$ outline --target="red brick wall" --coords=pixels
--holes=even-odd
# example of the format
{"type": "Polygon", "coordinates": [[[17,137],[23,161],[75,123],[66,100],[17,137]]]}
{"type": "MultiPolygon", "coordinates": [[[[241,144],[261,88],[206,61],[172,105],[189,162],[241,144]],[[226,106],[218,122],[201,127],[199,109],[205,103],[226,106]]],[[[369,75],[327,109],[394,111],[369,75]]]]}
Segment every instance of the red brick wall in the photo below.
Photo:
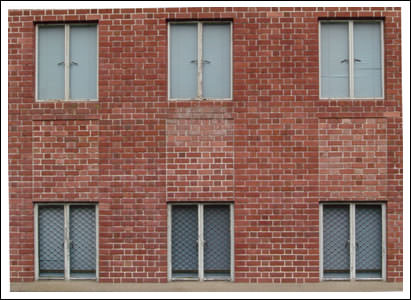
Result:
{"type": "Polygon", "coordinates": [[[235,213],[235,281],[240,282],[319,282],[319,201],[379,200],[387,202],[387,281],[402,281],[402,136],[401,101],[401,21],[399,8],[284,8],[221,8],[9,10],[9,156],[11,281],[30,281],[34,279],[34,203],[46,201],[60,202],[89,201],[99,203],[99,230],[100,282],[167,282],[167,201],[233,201],[235,213]],[[167,19],[226,19],[233,21],[233,101],[167,102],[167,19]],[[384,18],[385,99],[381,100],[319,100],[318,21],[322,18],[384,18]],[[82,21],[98,21],[99,41],[99,102],[35,102],[34,97],[35,75],[35,22],[82,21]],[[340,160],[338,168],[333,170],[331,152],[340,160]],[[335,187],[334,181],[342,176],[344,184],[335,187]]]}

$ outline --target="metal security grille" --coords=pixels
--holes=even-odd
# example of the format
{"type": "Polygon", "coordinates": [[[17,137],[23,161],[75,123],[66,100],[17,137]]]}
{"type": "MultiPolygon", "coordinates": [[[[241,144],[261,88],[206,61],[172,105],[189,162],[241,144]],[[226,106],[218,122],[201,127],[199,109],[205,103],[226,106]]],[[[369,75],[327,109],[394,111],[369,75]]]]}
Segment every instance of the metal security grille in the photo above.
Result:
{"type": "Polygon", "coordinates": [[[95,206],[70,206],[70,268],[72,277],[76,273],[80,273],[83,275],[94,275],[96,268],[96,235],[95,206]]]}
{"type": "Polygon", "coordinates": [[[198,277],[198,242],[197,244],[198,236],[198,207],[193,205],[185,205],[183,206],[177,205],[172,207],[172,268],[173,276],[178,277],[198,277]]]}
{"type": "Polygon", "coordinates": [[[323,260],[324,277],[342,277],[344,278],[349,277],[350,263],[350,242],[349,205],[326,205],[323,210],[323,260]]]}
{"type": "Polygon", "coordinates": [[[355,215],[356,241],[356,268],[357,276],[364,277],[381,277],[382,263],[382,217],[381,206],[377,205],[357,205],[355,215]]]}
{"type": "Polygon", "coordinates": [[[229,206],[223,205],[208,205],[204,207],[204,271],[206,276],[229,276],[231,263],[230,262],[230,210],[229,206]]]}
{"type": "Polygon", "coordinates": [[[65,268],[64,259],[64,206],[41,206],[38,211],[38,223],[39,261],[39,268],[40,276],[64,276],[64,266],[65,268]]]}

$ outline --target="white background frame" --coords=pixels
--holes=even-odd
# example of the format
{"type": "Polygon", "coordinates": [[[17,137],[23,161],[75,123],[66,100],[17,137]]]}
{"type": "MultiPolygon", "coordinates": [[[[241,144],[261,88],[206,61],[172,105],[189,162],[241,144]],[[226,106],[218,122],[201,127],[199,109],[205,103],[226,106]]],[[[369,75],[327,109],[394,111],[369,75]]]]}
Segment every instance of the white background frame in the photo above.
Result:
{"type": "Polygon", "coordinates": [[[99,229],[99,225],[98,203],[35,203],[34,208],[34,245],[35,255],[34,260],[35,268],[35,280],[48,280],[52,279],[61,280],[94,280],[98,281],[99,277],[99,229]],[[69,243],[70,239],[69,234],[70,234],[69,225],[69,206],[95,206],[95,213],[96,239],[95,243],[96,247],[96,272],[95,277],[79,278],[74,278],[70,276],[70,247],[69,243]],[[64,277],[42,276],[40,278],[39,265],[39,238],[38,209],[42,206],[63,206],[64,210],[64,261],[64,277]]]}
{"type": "Polygon", "coordinates": [[[235,255],[234,246],[235,246],[234,239],[234,207],[233,203],[222,203],[220,202],[216,203],[212,202],[208,203],[199,203],[195,202],[191,203],[183,202],[181,203],[169,203],[168,206],[167,216],[168,214],[167,238],[168,252],[167,256],[168,262],[168,281],[225,281],[234,281],[234,253],[235,255]],[[230,279],[214,278],[204,278],[204,267],[203,263],[204,259],[204,240],[203,235],[204,229],[203,214],[205,205],[214,205],[229,206],[230,214],[230,275],[230,279]],[[172,276],[172,206],[180,206],[185,205],[197,206],[198,210],[198,257],[198,278],[176,278],[172,276]]]}
{"type": "Polygon", "coordinates": [[[385,72],[384,65],[385,67],[384,52],[384,24],[383,20],[375,20],[371,19],[367,20],[342,20],[338,19],[336,20],[320,20],[318,27],[318,35],[319,69],[319,99],[324,100],[330,99],[331,100],[335,99],[348,100],[376,99],[385,99],[385,72]],[[322,91],[321,86],[321,23],[347,23],[349,27],[349,34],[348,39],[349,45],[347,45],[349,48],[349,97],[328,97],[322,96],[321,91],[322,91]],[[379,23],[381,36],[380,40],[381,44],[381,91],[382,93],[381,97],[354,97],[354,49],[353,38],[354,40],[353,31],[353,23],[379,23]]]}
{"type": "Polygon", "coordinates": [[[319,243],[320,247],[320,281],[367,281],[371,280],[378,281],[386,281],[386,212],[386,203],[376,202],[320,202],[319,213],[320,239],[319,243]],[[350,274],[349,278],[325,278],[324,276],[323,263],[324,259],[323,255],[323,207],[328,205],[345,205],[349,207],[350,241],[350,274]],[[355,205],[381,205],[382,231],[382,254],[382,263],[381,278],[356,278],[356,269],[355,265],[356,251],[355,226],[355,205]]]}
{"type": "Polygon", "coordinates": [[[74,101],[74,102],[89,101],[93,102],[98,101],[99,97],[99,27],[98,23],[40,23],[35,26],[35,36],[36,41],[35,54],[35,102],[74,101]],[[96,58],[97,62],[96,75],[96,99],[70,99],[70,55],[69,51],[70,47],[70,26],[83,26],[85,25],[91,26],[96,25],[96,40],[97,44],[96,49],[97,49],[96,58]],[[39,27],[46,27],[49,26],[64,26],[65,35],[64,40],[65,40],[64,51],[65,49],[64,58],[64,76],[65,80],[64,85],[64,99],[39,99],[38,94],[38,86],[39,82],[38,75],[39,65],[38,67],[39,58],[38,53],[39,55],[38,47],[39,27]]]}
{"type": "Polygon", "coordinates": [[[172,21],[168,22],[167,35],[168,60],[167,64],[168,70],[168,80],[167,84],[168,88],[167,95],[169,101],[196,101],[200,100],[217,101],[223,101],[221,100],[229,101],[233,100],[233,21],[226,21],[172,21]],[[230,24],[230,54],[231,58],[230,65],[231,72],[230,77],[230,98],[202,98],[202,78],[203,74],[202,69],[202,54],[203,39],[202,28],[203,24],[230,24]],[[171,43],[170,34],[170,28],[172,24],[197,24],[197,61],[198,59],[197,68],[197,96],[194,98],[171,98],[171,78],[170,74],[171,70],[170,65],[170,41],[171,43]]]}

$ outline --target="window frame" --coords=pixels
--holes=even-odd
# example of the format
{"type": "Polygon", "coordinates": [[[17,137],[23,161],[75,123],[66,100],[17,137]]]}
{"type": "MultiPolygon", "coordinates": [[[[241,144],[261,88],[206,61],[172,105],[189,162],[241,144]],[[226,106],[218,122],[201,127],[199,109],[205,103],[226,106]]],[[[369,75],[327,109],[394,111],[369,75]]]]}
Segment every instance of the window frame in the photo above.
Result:
{"type": "Polygon", "coordinates": [[[99,281],[99,222],[98,203],[71,203],[34,203],[34,246],[35,254],[34,258],[35,280],[66,280],[64,281],[73,280],[94,280],[99,281]],[[95,206],[95,218],[96,234],[95,238],[96,256],[96,272],[95,277],[86,277],[82,278],[70,276],[70,247],[69,243],[70,237],[70,211],[69,206],[95,206]],[[39,214],[39,210],[38,212],[40,206],[63,206],[64,210],[64,277],[46,276],[40,276],[40,272],[39,265],[40,262],[39,257],[39,224],[38,220],[39,214]]]}
{"type": "Polygon", "coordinates": [[[368,281],[372,280],[377,281],[386,281],[386,264],[387,260],[386,255],[386,203],[376,202],[321,202],[319,208],[319,224],[320,228],[319,233],[320,259],[320,281],[368,281]],[[324,206],[329,206],[331,205],[344,205],[349,207],[349,219],[350,245],[349,243],[350,251],[350,274],[349,278],[328,278],[324,277],[324,272],[323,265],[324,261],[323,220],[323,212],[324,206]],[[356,204],[361,206],[370,205],[374,206],[378,205],[381,206],[381,230],[382,234],[381,247],[382,262],[381,267],[381,278],[356,278],[356,254],[355,221],[356,204]]]}
{"type": "Polygon", "coordinates": [[[385,72],[384,65],[385,67],[384,46],[384,20],[367,19],[369,20],[344,20],[338,19],[334,20],[330,19],[331,20],[320,20],[318,26],[318,38],[319,66],[319,99],[331,99],[352,100],[375,99],[385,99],[385,72]],[[331,97],[323,96],[321,92],[322,91],[321,56],[321,40],[321,25],[325,23],[348,23],[348,35],[349,63],[349,72],[348,70],[349,82],[348,97],[331,97]],[[354,23],[380,23],[381,62],[381,97],[355,97],[354,90],[354,23]]]}
{"type": "Polygon", "coordinates": [[[35,101],[38,102],[75,101],[73,102],[89,101],[93,102],[98,101],[99,97],[99,23],[87,23],[83,22],[81,23],[40,23],[36,24],[35,29],[35,73],[35,101]],[[96,26],[96,66],[96,98],[84,98],[80,99],[70,98],[70,62],[69,64],[70,56],[70,26],[83,26],[85,25],[92,26],[96,26]],[[64,57],[64,98],[62,99],[58,98],[54,99],[40,99],[38,93],[38,88],[39,80],[38,76],[39,66],[39,27],[48,27],[50,26],[62,26],[64,29],[64,42],[65,40],[64,49],[65,50],[64,57]]]}
{"type": "Polygon", "coordinates": [[[229,101],[233,100],[233,21],[228,21],[221,20],[223,21],[173,21],[167,22],[167,34],[168,68],[168,83],[167,96],[169,101],[196,101],[200,100],[217,101],[229,101]],[[197,93],[196,97],[192,98],[171,98],[171,68],[170,64],[171,60],[170,50],[171,36],[171,28],[170,30],[172,24],[197,24],[197,60],[202,62],[203,52],[203,30],[202,28],[204,24],[229,24],[230,26],[230,92],[230,98],[203,98],[203,68],[202,63],[197,63],[197,93]]]}
{"type": "Polygon", "coordinates": [[[179,203],[169,203],[167,209],[167,261],[168,269],[167,273],[169,282],[174,281],[229,281],[234,282],[234,245],[235,247],[234,238],[234,207],[233,203],[209,202],[211,203],[185,202],[179,203]],[[209,277],[205,279],[204,272],[204,206],[208,205],[214,205],[229,206],[230,214],[230,278],[226,279],[209,277]],[[173,206],[188,206],[186,205],[197,206],[198,212],[198,245],[198,278],[177,278],[172,276],[172,210],[173,206]]]}

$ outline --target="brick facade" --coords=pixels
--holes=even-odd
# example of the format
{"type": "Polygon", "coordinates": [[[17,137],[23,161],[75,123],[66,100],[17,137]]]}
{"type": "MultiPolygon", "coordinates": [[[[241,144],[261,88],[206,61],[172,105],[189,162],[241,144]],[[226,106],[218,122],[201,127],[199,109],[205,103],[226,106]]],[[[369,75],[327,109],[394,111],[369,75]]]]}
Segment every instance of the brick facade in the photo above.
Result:
{"type": "Polygon", "coordinates": [[[51,202],[98,202],[99,216],[99,282],[167,282],[167,202],[234,202],[235,282],[316,282],[320,280],[319,203],[327,201],[377,201],[387,203],[387,281],[402,281],[402,199],[401,8],[286,8],[167,8],[125,9],[9,10],[9,125],[10,281],[34,281],[34,203],[51,202]],[[232,20],[233,74],[233,101],[167,101],[168,70],[167,22],[171,20],[232,20]],[[384,19],[384,99],[348,100],[319,100],[319,19],[384,19]],[[35,101],[35,24],[39,23],[98,21],[98,102],[35,101]]]}

